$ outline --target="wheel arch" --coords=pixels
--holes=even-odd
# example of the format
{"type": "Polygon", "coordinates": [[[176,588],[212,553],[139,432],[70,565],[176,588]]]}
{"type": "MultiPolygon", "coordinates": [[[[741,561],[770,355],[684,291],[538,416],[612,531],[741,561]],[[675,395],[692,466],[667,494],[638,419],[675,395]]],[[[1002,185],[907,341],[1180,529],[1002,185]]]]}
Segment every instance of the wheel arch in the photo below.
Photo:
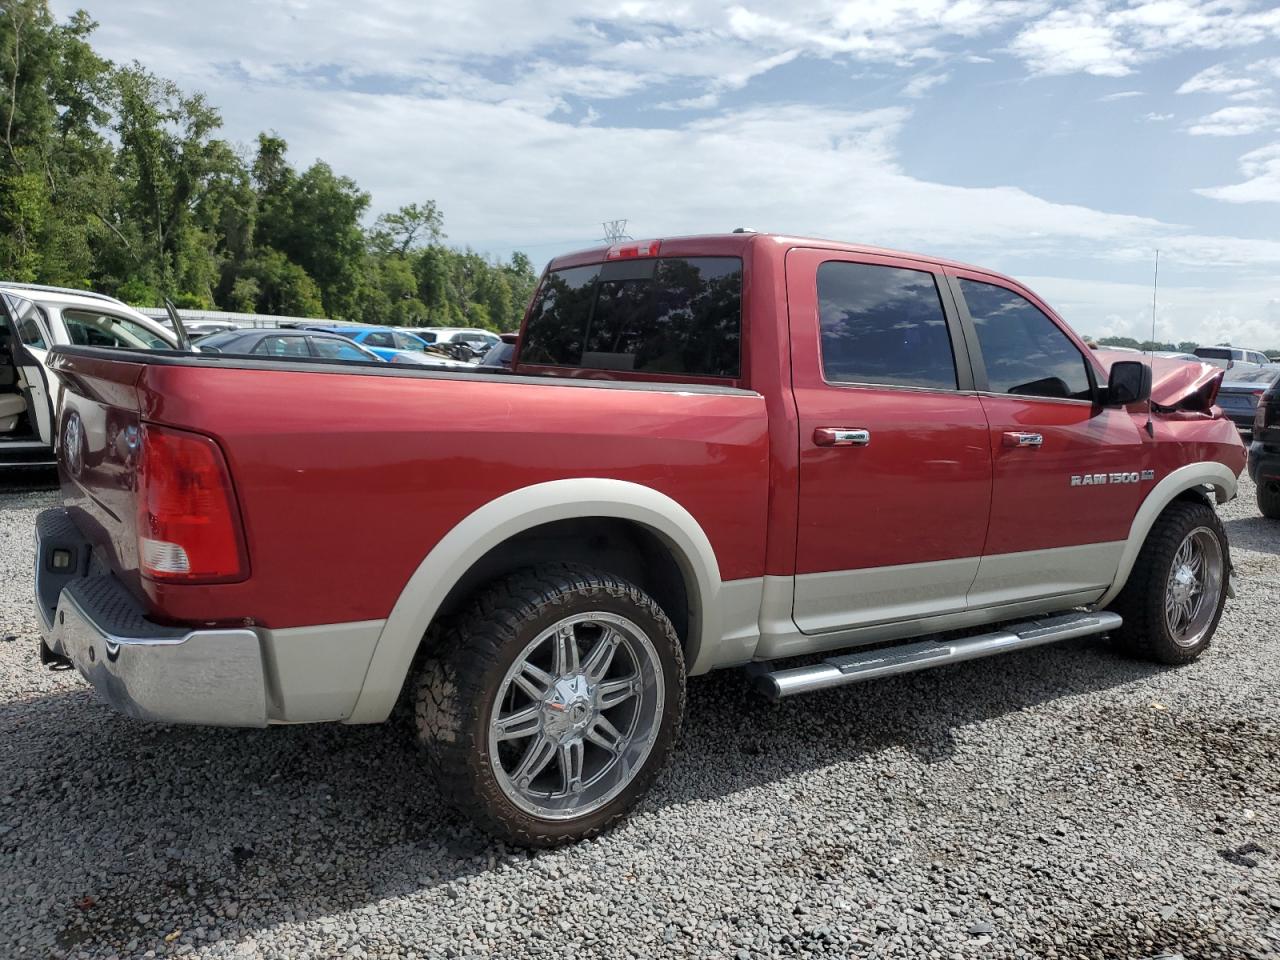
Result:
{"type": "Polygon", "coordinates": [[[1117,596],[1125,585],[1146,539],[1158,519],[1171,504],[1178,500],[1195,499],[1210,504],[1206,488],[1212,488],[1217,503],[1224,503],[1237,496],[1238,478],[1225,464],[1214,461],[1204,461],[1182,466],[1169,473],[1154,486],[1137,510],[1124,546],[1113,584],[1096,604],[1103,608],[1117,596]]]}
{"type": "Polygon", "coordinates": [[[719,600],[722,583],[712,544],[694,517],[673,498],[642,484],[606,478],[579,478],[544,482],[517,489],[482,506],[459,522],[429,551],[402,590],[380,634],[357,701],[347,723],[382,722],[392,711],[427,628],[441,613],[487,579],[486,573],[499,573],[503,563],[485,565],[503,547],[561,525],[597,520],[643,531],[643,535],[664,547],[680,571],[687,609],[683,637],[687,663],[694,663],[705,640],[721,635],[719,600]]]}

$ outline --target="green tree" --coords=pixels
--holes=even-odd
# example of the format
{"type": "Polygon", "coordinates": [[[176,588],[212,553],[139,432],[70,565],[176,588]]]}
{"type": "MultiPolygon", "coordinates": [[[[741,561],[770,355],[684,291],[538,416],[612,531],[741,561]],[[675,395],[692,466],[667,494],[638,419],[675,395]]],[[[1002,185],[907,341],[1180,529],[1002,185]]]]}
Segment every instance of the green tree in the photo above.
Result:
{"type": "Polygon", "coordinates": [[[84,287],[93,267],[92,239],[101,200],[111,195],[109,172],[110,147],[99,129],[107,116],[100,102],[108,64],[94,54],[87,40],[95,25],[84,12],[77,12],[64,24],[55,23],[45,0],[4,0],[0,10],[0,273],[26,280],[42,280],[84,287]]]}
{"type": "Polygon", "coordinates": [[[309,275],[319,290],[325,311],[332,317],[351,317],[361,314],[360,300],[366,245],[360,220],[369,203],[369,197],[350,178],[338,175],[324,161],[318,161],[301,174],[281,175],[276,188],[261,192],[256,235],[257,244],[280,251],[309,275]]]}

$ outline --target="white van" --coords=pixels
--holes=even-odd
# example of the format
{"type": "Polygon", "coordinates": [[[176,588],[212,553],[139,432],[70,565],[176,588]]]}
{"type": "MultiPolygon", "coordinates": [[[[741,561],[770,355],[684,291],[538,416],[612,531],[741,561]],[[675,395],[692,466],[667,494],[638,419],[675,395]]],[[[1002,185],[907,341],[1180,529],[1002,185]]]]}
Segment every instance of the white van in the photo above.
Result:
{"type": "Polygon", "coordinates": [[[0,467],[53,463],[55,413],[62,384],[49,370],[45,358],[53,345],[74,345],[173,350],[177,345],[174,332],[115,298],[92,292],[0,281],[0,467]]]}

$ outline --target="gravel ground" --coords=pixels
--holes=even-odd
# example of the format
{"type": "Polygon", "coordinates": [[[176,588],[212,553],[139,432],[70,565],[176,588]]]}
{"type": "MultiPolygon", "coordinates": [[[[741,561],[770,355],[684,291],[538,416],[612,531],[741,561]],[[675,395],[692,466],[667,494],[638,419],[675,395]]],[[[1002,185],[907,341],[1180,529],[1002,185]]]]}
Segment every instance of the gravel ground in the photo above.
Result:
{"type": "Polygon", "coordinates": [[[29,609],[32,517],[56,497],[10,486],[0,500],[0,958],[188,955],[238,958],[466,956],[911,957],[1280,958],[1280,637],[1280,525],[1259,518],[1248,482],[1224,511],[1238,569],[1239,597],[1228,606],[1212,650],[1196,665],[1168,670],[1121,660],[1101,640],[1072,643],[772,704],[754,698],[739,675],[723,674],[691,681],[687,727],[675,762],[636,816],[602,840],[532,856],[488,841],[444,808],[399,728],[301,727],[246,731],[148,726],[113,714],[75,674],[44,672],[32,654],[36,627],[29,609]]]}

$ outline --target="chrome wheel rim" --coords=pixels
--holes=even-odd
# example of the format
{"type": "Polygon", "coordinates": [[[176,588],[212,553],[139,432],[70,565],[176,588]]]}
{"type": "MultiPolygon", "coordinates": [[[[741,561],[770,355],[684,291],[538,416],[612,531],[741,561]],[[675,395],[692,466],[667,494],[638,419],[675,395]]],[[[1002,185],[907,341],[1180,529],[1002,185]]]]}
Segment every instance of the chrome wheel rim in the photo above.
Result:
{"type": "Polygon", "coordinates": [[[501,683],[489,719],[489,752],[491,767],[504,794],[520,809],[539,818],[565,820],[585,816],[610,802],[633,780],[648,758],[662,721],[664,698],[661,664],[651,640],[635,623],[617,614],[599,611],[568,616],[538,634],[517,656],[501,683]]]}
{"type": "Polygon", "coordinates": [[[1179,646],[1191,647],[1201,642],[1216,614],[1224,573],[1223,553],[1220,542],[1214,531],[1207,527],[1198,527],[1187,534],[1175,552],[1167,579],[1164,606],[1166,626],[1173,641],[1179,646]]]}

